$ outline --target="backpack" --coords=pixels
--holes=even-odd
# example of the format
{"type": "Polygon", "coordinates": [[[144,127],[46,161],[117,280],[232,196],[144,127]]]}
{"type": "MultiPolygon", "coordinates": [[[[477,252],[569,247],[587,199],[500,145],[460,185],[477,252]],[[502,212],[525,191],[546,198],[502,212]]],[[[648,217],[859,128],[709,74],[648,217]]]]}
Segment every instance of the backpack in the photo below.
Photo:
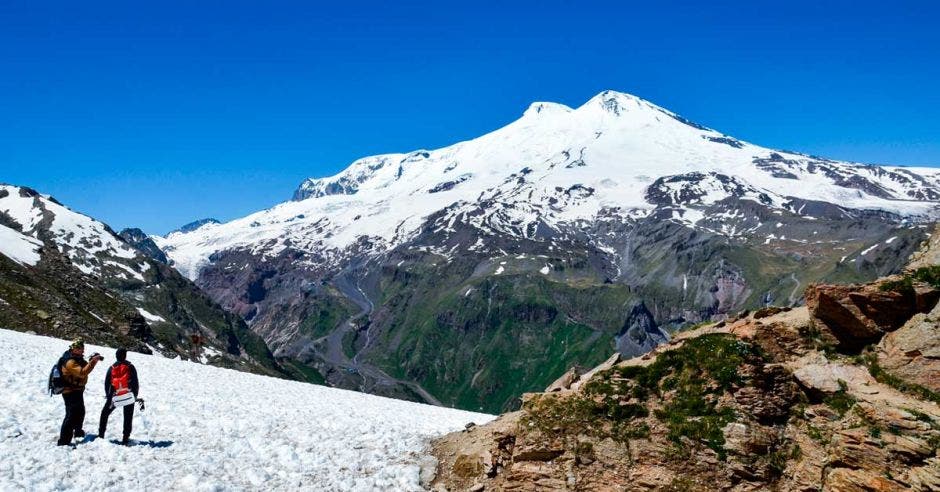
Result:
{"type": "Polygon", "coordinates": [[[134,403],[135,397],[131,391],[129,386],[130,380],[130,365],[126,363],[119,363],[112,366],[111,371],[111,385],[114,392],[112,398],[112,402],[115,407],[122,407],[134,403]]]}
{"type": "Polygon", "coordinates": [[[67,386],[65,378],[62,372],[62,366],[67,359],[65,357],[61,357],[51,369],[48,381],[48,389],[50,396],[58,395],[62,393],[67,386]]]}

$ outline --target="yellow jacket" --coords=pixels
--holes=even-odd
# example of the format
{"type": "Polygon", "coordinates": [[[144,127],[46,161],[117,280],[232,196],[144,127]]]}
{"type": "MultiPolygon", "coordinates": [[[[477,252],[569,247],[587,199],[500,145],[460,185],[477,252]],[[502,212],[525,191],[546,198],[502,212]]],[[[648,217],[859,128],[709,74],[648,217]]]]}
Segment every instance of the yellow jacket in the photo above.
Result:
{"type": "Polygon", "coordinates": [[[94,368],[97,363],[97,359],[94,359],[90,362],[86,362],[82,359],[77,360],[74,358],[70,358],[63,367],[63,375],[66,383],[66,387],[63,391],[64,394],[75,392],[83,392],[87,383],[89,374],[94,368]]]}

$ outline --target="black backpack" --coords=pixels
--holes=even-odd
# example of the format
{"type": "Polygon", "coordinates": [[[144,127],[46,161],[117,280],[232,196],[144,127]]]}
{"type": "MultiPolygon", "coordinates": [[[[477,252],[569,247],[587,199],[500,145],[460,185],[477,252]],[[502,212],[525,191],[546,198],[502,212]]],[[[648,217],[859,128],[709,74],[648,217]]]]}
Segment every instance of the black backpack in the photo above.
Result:
{"type": "Polygon", "coordinates": [[[48,389],[50,396],[58,395],[62,393],[67,386],[62,370],[63,365],[69,359],[63,355],[51,369],[48,381],[48,389]]]}

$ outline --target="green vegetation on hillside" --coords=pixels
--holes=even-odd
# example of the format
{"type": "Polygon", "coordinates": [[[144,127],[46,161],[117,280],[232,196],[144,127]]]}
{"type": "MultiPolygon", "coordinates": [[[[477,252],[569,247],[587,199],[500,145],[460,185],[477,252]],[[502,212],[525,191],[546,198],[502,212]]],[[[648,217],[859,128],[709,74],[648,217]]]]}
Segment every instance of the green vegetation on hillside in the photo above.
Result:
{"type": "Polygon", "coordinates": [[[688,441],[712,448],[723,459],[725,454],[722,427],[736,419],[733,409],[719,404],[720,397],[749,382],[738,372],[744,364],[764,364],[764,358],[757,347],[725,334],[708,334],[682,342],[682,346],[662,353],[648,366],[620,366],[596,374],[584,387],[583,395],[538,395],[526,402],[522,426],[535,426],[546,435],[558,437],[583,434],[600,438],[610,438],[620,442],[643,437],[649,432],[648,418],[650,413],[669,430],[667,436],[681,452],[688,441]]]}
{"type": "Polygon", "coordinates": [[[607,358],[613,351],[613,338],[622,326],[633,297],[626,286],[613,284],[576,287],[548,279],[543,275],[512,275],[490,276],[464,281],[466,270],[457,265],[445,270],[422,264],[390,277],[383,286],[384,299],[379,311],[396,313],[383,330],[380,344],[388,350],[375,356],[382,367],[395,377],[413,379],[446,404],[462,408],[495,412],[516,408],[521,393],[541,390],[574,364],[590,367],[607,358]]]}

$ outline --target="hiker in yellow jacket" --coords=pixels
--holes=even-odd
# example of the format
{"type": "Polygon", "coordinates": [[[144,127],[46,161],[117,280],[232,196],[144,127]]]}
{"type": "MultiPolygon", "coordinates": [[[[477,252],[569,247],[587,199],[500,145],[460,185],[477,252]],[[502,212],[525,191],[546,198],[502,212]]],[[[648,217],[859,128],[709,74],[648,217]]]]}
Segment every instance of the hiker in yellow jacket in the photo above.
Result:
{"type": "Polygon", "coordinates": [[[69,445],[74,437],[85,437],[83,426],[85,411],[83,396],[86,383],[89,375],[96,365],[103,357],[96,353],[86,362],[83,356],[84,352],[84,342],[79,338],[72,342],[68,351],[64,353],[59,363],[66,386],[62,392],[66,413],[61,428],[57,445],[69,445]]]}

